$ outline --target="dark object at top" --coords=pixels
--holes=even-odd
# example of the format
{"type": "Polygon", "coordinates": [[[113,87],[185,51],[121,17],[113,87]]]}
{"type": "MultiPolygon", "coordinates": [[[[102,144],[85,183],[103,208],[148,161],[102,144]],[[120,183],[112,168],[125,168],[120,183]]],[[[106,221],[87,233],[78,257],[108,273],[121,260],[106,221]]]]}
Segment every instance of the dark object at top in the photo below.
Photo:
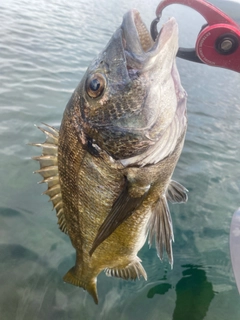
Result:
{"type": "Polygon", "coordinates": [[[177,55],[180,58],[188,60],[193,62],[204,63],[208,65],[220,67],[232,70],[240,73],[240,26],[228,16],[219,9],[211,4],[203,0],[164,0],[157,6],[156,13],[157,18],[154,19],[151,25],[151,35],[154,41],[155,41],[158,35],[157,26],[162,14],[163,9],[169,5],[174,4],[180,4],[188,6],[200,13],[205,18],[207,22],[200,31],[194,48],[179,48],[177,55]]]}

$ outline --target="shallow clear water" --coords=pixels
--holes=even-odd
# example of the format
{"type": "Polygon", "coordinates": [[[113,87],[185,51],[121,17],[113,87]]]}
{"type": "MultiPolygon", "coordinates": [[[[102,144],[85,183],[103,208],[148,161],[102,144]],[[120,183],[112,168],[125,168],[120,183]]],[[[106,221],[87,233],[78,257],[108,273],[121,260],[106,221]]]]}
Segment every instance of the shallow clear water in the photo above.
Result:
{"type": "MultiPolygon", "coordinates": [[[[174,249],[174,267],[172,271],[166,259],[161,263],[157,257],[155,249],[145,245],[139,255],[148,274],[148,282],[143,280],[132,282],[106,277],[103,273],[98,277],[99,305],[95,306],[90,296],[80,288],[63,283],[62,277],[74,263],[74,251],[67,236],[59,231],[55,215],[45,196],[40,196],[46,187],[37,183],[41,177],[31,174],[39,165],[29,158],[40,153],[38,149],[30,147],[26,143],[43,141],[44,137],[33,125],[43,122],[59,126],[65,106],[89,63],[104,46],[121,21],[123,14],[132,7],[137,7],[148,26],[153,18],[158,1],[137,0],[109,1],[101,0],[95,1],[38,1],[10,0],[0,3],[0,178],[0,319],[6,320],[51,319],[150,319],[179,320],[222,319],[235,320],[240,318],[240,299],[234,280],[230,262],[229,241],[229,231],[232,214],[239,205],[240,171],[239,125],[240,121],[240,74],[217,68],[212,68],[183,61],[177,61],[183,85],[188,93],[188,112],[189,124],[185,145],[179,162],[174,174],[174,178],[189,189],[189,200],[186,205],[171,205],[175,237],[174,249]]],[[[164,19],[175,15],[180,25],[180,45],[189,47],[193,46],[198,32],[204,20],[188,8],[177,5],[164,10],[164,19]]],[[[240,3],[227,1],[214,1],[240,23],[240,3]]]]}

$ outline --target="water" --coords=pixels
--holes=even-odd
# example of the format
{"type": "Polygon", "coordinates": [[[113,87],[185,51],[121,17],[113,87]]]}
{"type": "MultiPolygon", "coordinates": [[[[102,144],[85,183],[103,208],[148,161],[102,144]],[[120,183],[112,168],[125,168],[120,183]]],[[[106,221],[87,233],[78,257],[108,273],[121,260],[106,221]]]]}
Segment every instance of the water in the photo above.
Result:
{"type": "MultiPolygon", "coordinates": [[[[63,283],[62,277],[74,262],[74,251],[67,236],[58,230],[56,218],[46,197],[39,194],[47,187],[36,184],[40,177],[32,174],[39,166],[29,158],[40,153],[38,149],[30,147],[26,143],[43,141],[44,137],[33,125],[43,122],[59,126],[65,106],[88,64],[104,46],[121,21],[123,14],[132,7],[137,7],[148,26],[153,18],[158,1],[128,0],[108,2],[103,0],[93,1],[26,1],[11,0],[0,3],[0,169],[1,188],[0,197],[0,320],[57,319],[148,319],[235,320],[240,318],[240,299],[231,270],[229,244],[229,231],[232,214],[239,205],[240,176],[239,172],[240,75],[226,70],[204,66],[178,60],[178,65],[183,85],[188,93],[188,113],[189,123],[185,146],[173,177],[189,189],[189,200],[186,205],[171,205],[175,236],[174,251],[174,267],[172,271],[166,259],[161,263],[157,258],[155,248],[150,249],[145,245],[139,255],[148,274],[148,281],[129,282],[100,275],[98,279],[99,305],[95,306],[90,296],[79,288],[63,283]]],[[[180,24],[180,45],[189,47],[193,46],[198,32],[204,21],[201,17],[185,7],[177,5],[164,10],[164,18],[174,15],[180,24]]],[[[219,6],[240,23],[240,2],[214,1],[219,6]]]]}

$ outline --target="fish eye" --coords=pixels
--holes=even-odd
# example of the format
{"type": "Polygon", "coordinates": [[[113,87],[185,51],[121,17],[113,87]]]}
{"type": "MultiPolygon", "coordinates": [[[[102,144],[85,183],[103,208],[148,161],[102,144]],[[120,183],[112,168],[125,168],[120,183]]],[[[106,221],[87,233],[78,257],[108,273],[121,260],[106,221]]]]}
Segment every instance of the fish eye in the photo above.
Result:
{"type": "Polygon", "coordinates": [[[89,76],[86,82],[86,90],[88,95],[92,98],[96,98],[100,96],[103,92],[105,88],[106,81],[104,76],[102,74],[98,73],[89,76]]]}

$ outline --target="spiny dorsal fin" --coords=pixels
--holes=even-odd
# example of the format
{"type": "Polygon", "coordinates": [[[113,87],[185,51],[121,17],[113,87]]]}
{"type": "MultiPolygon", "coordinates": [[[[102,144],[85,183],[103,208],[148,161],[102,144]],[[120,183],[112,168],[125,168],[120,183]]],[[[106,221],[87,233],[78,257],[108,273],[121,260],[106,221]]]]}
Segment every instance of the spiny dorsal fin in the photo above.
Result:
{"type": "Polygon", "coordinates": [[[38,127],[42,132],[46,134],[46,139],[44,143],[39,143],[31,144],[29,145],[40,147],[42,148],[42,156],[33,157],[33,159],[39,162],[40,166],[40,170],[37,170],[33,173],[39,173],[44,179],[39,183],[47,183],[48,189],[42,194],[47,194],[50,198],[53,204],[53,209],[55,209],[57,214],[59,227],[64,233],[67,233],[66,221],[63,208],[61,189],[59,181],[58,166],[58,145],[59,131],[56,129],[44,123],[48,130],[41,127],[38,127]]]}
{"type": "Polygon", "coordinates": [[[133,262],[128,265],[127,267],[123,268],[109,268],[105,269],[105,272],[107,276],[113,276],[121,278],[126,280],[131,279],[131,280],[135,280],[140,278],[140,276],[143,276],[144,279],[147,280],[147,276],[146,272],[140,262],[141,261],[140,259],[138,260],[133,262]]]}
{"type": "Polygon", "coordinates": [[[187,192],[189,191],[183,186],[179,183],[173,180],[172,179],[167,189],[166,196],[167,200],[173,203],[183,203],[187,202],[188,198],[187,192]]]}
{"type": "Polygon", "coordinates": [[[167,202],[165,196],[161,197],[155,205],[155,206],[152,210],[152,214],[149,223],[149,237],[148,242],[151,247],[153,240],[154,233],[155,235],[155,243],[158,255],[161,261],[163,257],[163,253],[164,247],[168,255],[169,261],[172,267],[173,263],[172,246],[172,241],[174,241],[171,216],[167,202]]]}

